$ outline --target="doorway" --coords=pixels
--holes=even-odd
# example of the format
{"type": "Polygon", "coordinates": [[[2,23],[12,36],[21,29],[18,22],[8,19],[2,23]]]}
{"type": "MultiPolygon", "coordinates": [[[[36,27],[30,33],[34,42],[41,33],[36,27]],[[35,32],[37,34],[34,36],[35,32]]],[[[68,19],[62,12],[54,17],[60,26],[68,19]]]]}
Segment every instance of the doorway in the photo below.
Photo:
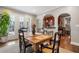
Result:
{"type": "Polygon", "coordinates": [[[67,47],[67,45],[71,43],[71,28],[70,21],[71,23],[71,18],[70,14],[66,13],[62,13],[64,14],[59,15],[58,20],[58,31],[61,30],[62,30],[63,35],[61,41],[61,46],[63,47],[67,47]]]}

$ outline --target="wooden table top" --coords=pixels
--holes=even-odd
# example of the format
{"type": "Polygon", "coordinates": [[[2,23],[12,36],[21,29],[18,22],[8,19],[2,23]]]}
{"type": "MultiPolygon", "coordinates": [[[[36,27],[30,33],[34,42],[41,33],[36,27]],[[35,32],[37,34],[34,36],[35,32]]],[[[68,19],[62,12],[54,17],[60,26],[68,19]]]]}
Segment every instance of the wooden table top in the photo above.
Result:
{"type": "Polygon", "coordinates": [[[34,35],[27,38],[29,41],[35,44],[38,43],[51,39],[52,39],[52,36],[48,35],[44,35],[42,34],[40,35],[34,35]]]}

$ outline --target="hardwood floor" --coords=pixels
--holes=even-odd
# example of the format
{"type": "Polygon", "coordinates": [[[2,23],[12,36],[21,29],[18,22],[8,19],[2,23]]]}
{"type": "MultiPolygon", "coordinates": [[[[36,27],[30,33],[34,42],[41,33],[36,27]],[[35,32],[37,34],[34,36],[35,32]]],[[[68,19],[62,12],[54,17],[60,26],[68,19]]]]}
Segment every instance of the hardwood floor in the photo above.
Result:
{"type": "MultiPolygon", "coordinates": [[[[79,53],[79,46],[72,45],[71,46],[70,41],[68,36],[63,36],[60,43],[61,48],[63,48],[71,51],[77,53],[79,53]]],[[[9,43],[14,42],[12,41],[5,43],[0,43],[0,48],[3,47],[7,46],[9,43]]],[[[18,40],[15,40],[16,43],[18,43],[18,40]]],[[[65,53],[66,53],[66,52],[65,51],[65,53]]]]}
{"type": "Polygon", "coordinates": [[[61,40],[60,46],[63,48],[67,49],[74,52],[79,53],[79,46],[74,45],[70,44],[71,40],[70,40],[69,36],[63,36],[61,40]]]}

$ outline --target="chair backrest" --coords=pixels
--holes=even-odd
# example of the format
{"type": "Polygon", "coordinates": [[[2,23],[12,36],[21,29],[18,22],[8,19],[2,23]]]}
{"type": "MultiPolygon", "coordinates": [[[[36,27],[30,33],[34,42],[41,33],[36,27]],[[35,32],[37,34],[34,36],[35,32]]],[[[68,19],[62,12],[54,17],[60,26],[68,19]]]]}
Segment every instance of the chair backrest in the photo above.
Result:
{"type": "Polygon", "coordinates": [[[56,32],[54,36],[53,47],[52,52],[54,53],[55,46],[57,46],[56,50],[57,48],[57,52],[59,52],[60,41],[61,37],[61,33],[60,32],[56,32]]]}
{"type": "Polygon", "coordinates": [[[28,28],[20,28],[20,30],[24,32],[24,38],[27,37],[28,32],[27,34],[28,31],[28,28]]]}
{"type": "Polygon", "coordinates": [[[28,30],[28,28],[23,28],[25,27],[19,29],[23,31],[23,32],[27,32],[28,30]]]}
{"type": "Polygon", "coordinates": [[[47,34],[47,31],[43,30],[43,34],[47,34]]]}
{"type": "Polygon", "coordinates": [[[58,32],[62,32],[62,36],[66,35],[65,34],[65,28],[63,27],[60,28],[59,26],[58,32]]]}
{"type": "Polygon", "coordinates": [[[23,32],[20,28],[19,33],[19,42],[20,44],[24,44],[25,45],[26,44],[24,36],[24,30],[23,32]]]}

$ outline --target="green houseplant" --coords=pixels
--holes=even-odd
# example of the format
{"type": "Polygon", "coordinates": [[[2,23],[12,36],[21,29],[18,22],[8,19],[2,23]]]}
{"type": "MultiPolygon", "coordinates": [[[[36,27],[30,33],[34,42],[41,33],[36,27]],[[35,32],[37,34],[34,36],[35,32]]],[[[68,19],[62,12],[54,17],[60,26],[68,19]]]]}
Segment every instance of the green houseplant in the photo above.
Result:
{"type": "Polygon", "coordinates": [[[0,38],[4,36],[8,35],[8,29],[10,21],[10,18],[8,13],[6,12],[2,12],[2,14],[0,14],[0,38]]]}

